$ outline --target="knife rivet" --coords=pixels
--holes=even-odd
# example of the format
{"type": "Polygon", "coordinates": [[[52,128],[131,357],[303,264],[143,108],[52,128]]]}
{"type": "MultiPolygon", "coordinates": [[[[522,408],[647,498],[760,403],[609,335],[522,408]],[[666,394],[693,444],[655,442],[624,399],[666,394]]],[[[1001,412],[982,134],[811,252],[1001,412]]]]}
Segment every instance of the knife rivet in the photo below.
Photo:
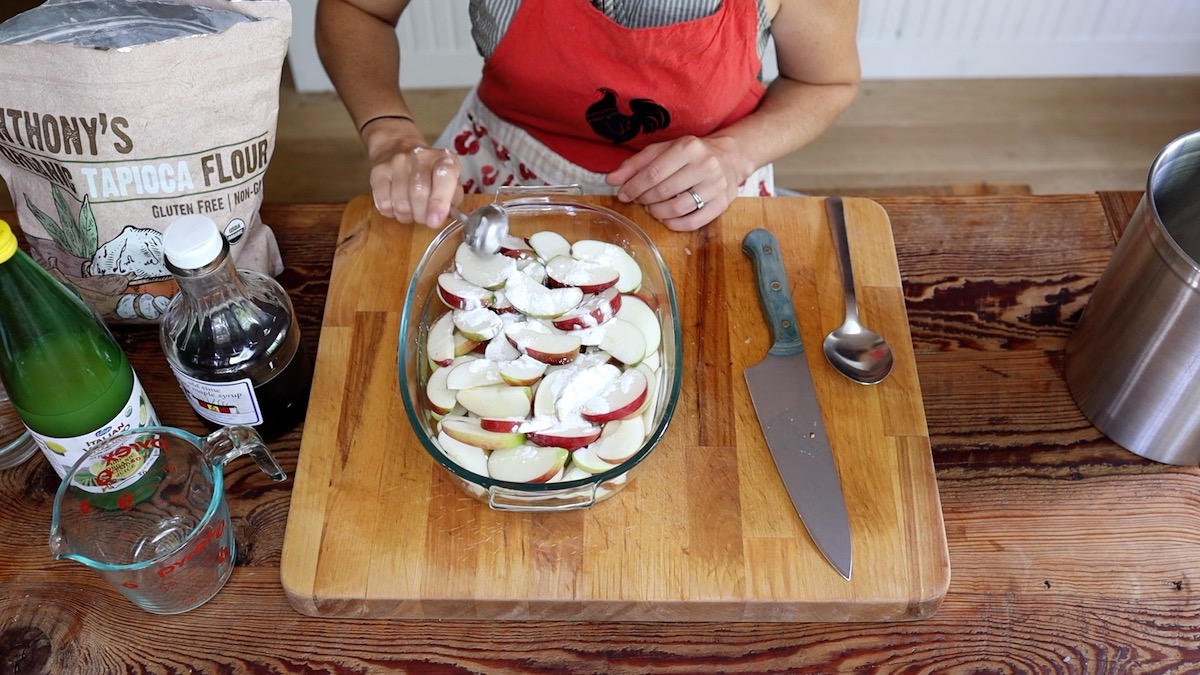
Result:
{"type": "Polygon", "coordinates": [[[790,320],[781,320],[781,324],[783,328],[791,328],[791,324],[790,320]]]}
{"type": "Polygon", "coordinates": [[[781,290],[782,286],[779,281],[773,281],[770,285],[771,290],[776,291],[781,290]]]}

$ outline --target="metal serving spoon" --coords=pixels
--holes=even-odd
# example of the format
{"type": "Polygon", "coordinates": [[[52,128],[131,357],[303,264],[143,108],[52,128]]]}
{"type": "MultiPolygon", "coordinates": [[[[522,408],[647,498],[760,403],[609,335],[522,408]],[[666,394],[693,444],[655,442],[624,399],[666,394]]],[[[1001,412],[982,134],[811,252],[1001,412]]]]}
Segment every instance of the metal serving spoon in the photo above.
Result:
{"type": "Polygon", "coordinates": [[[859,321],[843,204],[841,197],[828,197],[825,201],[827,215],[832,229],[842,275],[845,304],[845,318],[844,323],[826,336],[823,345],[823,351],[828,361],[841,373],[851,379],[864,384],[875,384],[886,378],[891,372],[894,362],[893,352],[884,338],[865,327],[859,321]]]}
{"type": "Polygon", "coordinates": [[[499,251],[502,240],[509,233],[507,212],[500,206],[494,203],[489,203],[480,207],[468,215],[464,213],[455,206],[450,206],[450,215],[464,224],[464,241],[478,254],[493,254],[499,251]]]}

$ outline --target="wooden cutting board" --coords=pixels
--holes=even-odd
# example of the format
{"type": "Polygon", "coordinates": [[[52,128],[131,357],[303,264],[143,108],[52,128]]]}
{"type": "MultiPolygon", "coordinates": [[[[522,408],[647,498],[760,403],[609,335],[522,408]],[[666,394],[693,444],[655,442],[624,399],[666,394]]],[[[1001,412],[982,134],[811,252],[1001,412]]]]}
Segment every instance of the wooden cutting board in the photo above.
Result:
{"type": "MultiPolygon", "coordinates": [[[[845,199],[862,321],[887,338],[896,351],[895,371],[885,382],[869,388],[846,380],[825,363],[820,346],[824,335],[842,321],[843,297],[822,199],[814,198],[739,199],[720,219],[697,233],[673,233],[643,211],[601,196],[582,199],[614,209],[643,227],[659,245],[676,285],[683,335],[683,385],[680,401],[666,436],[625,490],[590,509],[558,513],[496,512],[460,491],[419,445],[404,412],[398,386],[397,339],[408,280],[435,232],[384,219],[364,195],[348,203],[341,226],[281,561],[281,581],[292,606],[308,615],[352,617],[679,621],[885,621],[923,618],[935,611],[949,586],[949,559],[933,463],[891,230],[885,210],[867,199],[845,199]],[[765,357],[771,342],[741,238],[755,227],[767,227],[779,239],[829,435],[842,475],[853,535],[853,577],[847,582],[823,559],[802,526],[774,467],[750,401],[742,371],[765,357]]],[[[468,211],[488,198],[473,196],[462,207],[468,211]]]]}

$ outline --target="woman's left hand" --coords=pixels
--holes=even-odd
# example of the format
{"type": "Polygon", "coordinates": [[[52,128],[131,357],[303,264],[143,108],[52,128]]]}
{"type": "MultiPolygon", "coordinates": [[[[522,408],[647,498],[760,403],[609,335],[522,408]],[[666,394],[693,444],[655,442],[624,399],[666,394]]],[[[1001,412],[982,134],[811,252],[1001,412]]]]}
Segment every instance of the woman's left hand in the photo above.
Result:
{"type": "Polygon", "coordinates": [[[626,160],[606,177],[607,184],[620,188],[616,196],[623,202],[634,202],[644,205],[647,211],[670,229],[678,231],[692,231],[709,224],[725,211],[737,195],[740,184],[755,168],[746,168],[733,138],[716,136],[705,138],[686,136],[675,140],[650,145],[626,160]]]}

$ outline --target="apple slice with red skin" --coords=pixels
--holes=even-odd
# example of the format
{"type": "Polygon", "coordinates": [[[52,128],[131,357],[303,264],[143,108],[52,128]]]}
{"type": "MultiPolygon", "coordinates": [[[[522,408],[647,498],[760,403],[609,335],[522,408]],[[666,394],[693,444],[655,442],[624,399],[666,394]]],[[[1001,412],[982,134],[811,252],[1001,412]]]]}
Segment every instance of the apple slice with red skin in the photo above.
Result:
{"type": "Polygon", "coordinates": [[[534,250],[525,239],[510,234],[506,234],[501,238],[499,250],[501,254],[511,258],[518,259],[535,258],[536,254],[534,250]]]}
{"type": "Polygon", "coordinates": [[[595,294],[615,286],[621,275],[615,268],[602,263],[580,259],[567,255],[559,255],[547,261],[545,265],[548,284],[553,287],[576,287],[588,294],[595,294]]]}
{"type": "Polygon", "coordinates": [[[472,309],[490,306],[495,299],[495,292],[471,283],[455,274],[447,272],[439,275],[437,283],[439,298],[449,307],[455,309],[472,309]]]}
{"type": "Polygon", "coordinates": [[[634,368],[623,372],[597,395],[584,403],[579,409],[580,417],[594,423],[604,423],[637,415],[640,411],[648,393],[649,384],[645,373],[634,368]]]}
{"type": "Polygon", "coordinates": [[[479,254],[472,250],[468,244],[462,242],[455,251],[455,269],[461,278],[474,285],[493,290],[503,287],[508,279],[516,270],[516,260],[498,253],[490,254],[479,254]]]}
{"type": "Polygon", "coordinates": [[[645,338],[641,330],[633,324],[616,316],[604,325],[604,333],[598,346],[620,362],[628,366],[636,366],[646,355],[645,338]]]}
{"type": "Polygon", "coordinates": [[[608,288],[592,295],[585,296],[581,302],[573,309],[552,320],[552,326],[562,330],[574,330],[601,326],[614,317],[618,315],[622,305],[622,296],[613,288],[608,288]]]}
{"type": "Polygon", "coordinates": [[[528,236],[527,241],[541,260],[548,261],[559,255],[569,255],[571,250],[571,243],[559,233],[552,231],[540,231],[528,236]]]}
{"type": "Polygon", "coordinates": [[[466,410],[480,417],[524,417],[529,415],[533,396],[532,388],[528,386],[510,386],[506,384],[498,384],[460,389],[456,391],[456,399],[466,410]]]}
{"type": "Polygon", "coordinates": [[[467,310],[453,310],[453,321],[460,334],[477,344],[487,342],[501,333],[504,327],[503,321],[499,315],[487,308],[481,307],[467,310]]]}
{"type": "Polygon", "coordinates": [[[597,426],[577,427],[567,427],[559,426],[539,431],[532,431],[527,434],[527,442],[534,445],[550,447],[561,447],[570,450],[574,450],[593,443],[601,436],[601,427],[597,426]]]}
{"type": "Polygon", "coordinates": [[[527,417],[480,417],[479,422],[482,429],[493,432],[510,433],[518,432],[523,433],[522,427],[527,423],[527,417]]]}
{"type": "Polygon", "coordinates": [[[580,240],[571,245],[571,255],[578,259],[602,264],[614,268],[620,275],[615,287],[622,293],[629,293],[637,289],[641,285],[643,274],[640,266],[634,258],[622,247],[613,243],[596,240],[580,240]]]}
{"type": "Polygon", "coordinates": [[[473,358],[453,365],[447,375],[446,387],[454,391],[476,387],[500,384],[505,384],[500,371],[500,364],[484,358],[473,358]]]}
{"type": "Polygon", "coordinates": [[[645,425],[640,415],[636,415],[627,419],[608,422],[605,426],[607,432],[603,437],[593,444],[593,449],[599,459],[614,464],[620,464],[628,460],[641,448],[646,436],[645,425]],[[611,432],[607,430],[613,428],[611,432]]]}
{"type": "Polygon", "coordinates": [[[542,333],[534,331],[507,332],[509,338],[518,349],[527,356],[547,364],[557,365],[570,363],[579,355],[582,344],[580,339],[576,336],[568,334],[558,334],[542,333]]]}
{"type": "Polygon", "coordinates": [[[521,445],[516,447],[493,450],[488,458],[488,472],[492,478],[505,481],[527,483],[541,483],[551,481],[563,469],[570,455],[569,451],[563,448],[547,447],[528,445],[521,445]]]}
{"type": "Polygon", "coordinates": [[[590,474],[598,474],[616,467],[617,465],[606,461],[599,458],[592,446],[586,446],[571,453],[571,460],[572,466],[577,468],[590,474]]]}
{"type": "Polygon", "coordinates": [[[521,354],[518,358],[500,364],[500,373],[505,382],[514,386],[531,386],[537,383],[543,376],[548,366],[547,364],[525,354],[521,354]]]}
{"type": "Polygon", "coordinates": [[[488,476],[488,451],[478,446],[462,442],[448,435],[445,431],[440,431],[437,437],[437,443],[445,456],[463,469],[484,477],[488,476]]]}
{"type": "Polygon", "coordinates": [[[431,363],[439,367],[449,366],[457,355],[456,331],[453,321],[452,311],[448,310],[437,319],[430,327],[426,343],[426,356],[431,363]]]}
{"type": "Polygon", "coordinates": [[[612,383],[618,380],[621,375],[620,369],[612,364],[604,363],[585,368],[572,367],[565,371],[567,380],[559,389],[555,403],[555,416],[561,421],[578,423],[582,418],[580,412],[582,407],[600,392],[606,391],[612,383]]]}
{"type": "Polygon", "coordinates": [[[549,288],[539,283],[534,279],[523,274],[514,274],[505,287],[505,294],[508,301],[514,308],[527,316],[539,318],[555,318],[577,307],[584,297],[584,292],[575,287],[549,288]]]}
{"type": "Polygon", "coordinates": [[[426,399],[432,411],[443,416],[451,412],[457,402],[456,394],[446,386],[447,375],[452,367],[441,367],[431,373],[426,385],[426,399]]]}
{"type": "Polygon", "coordinates": [[[526,437],[524,433],[514,432],[494,432],[483,429],[478,418],[452,415],[444,418],[439,425],[442,432],[461,442],[476,446],[486,450],[494,450],[517,447],[525,443],[526,437]]]}
{"type": "Polygon", "coordinates": [[[506,334],[501,334],[490,340],[486,343],[483,354],[485,358],[496,362],[503,363],[519,358],[523,355],[508,338],[506,334]]]}
{"type": "Polygon", "coordinates": [[[662,330],[658,317],[650,306],[639,296],[632,294],[623,295],[621,304],[617,312],[616,316],[634,325],[642,332],[645,339],[645,357],[658,351],[661,344],[662,330]]]}

